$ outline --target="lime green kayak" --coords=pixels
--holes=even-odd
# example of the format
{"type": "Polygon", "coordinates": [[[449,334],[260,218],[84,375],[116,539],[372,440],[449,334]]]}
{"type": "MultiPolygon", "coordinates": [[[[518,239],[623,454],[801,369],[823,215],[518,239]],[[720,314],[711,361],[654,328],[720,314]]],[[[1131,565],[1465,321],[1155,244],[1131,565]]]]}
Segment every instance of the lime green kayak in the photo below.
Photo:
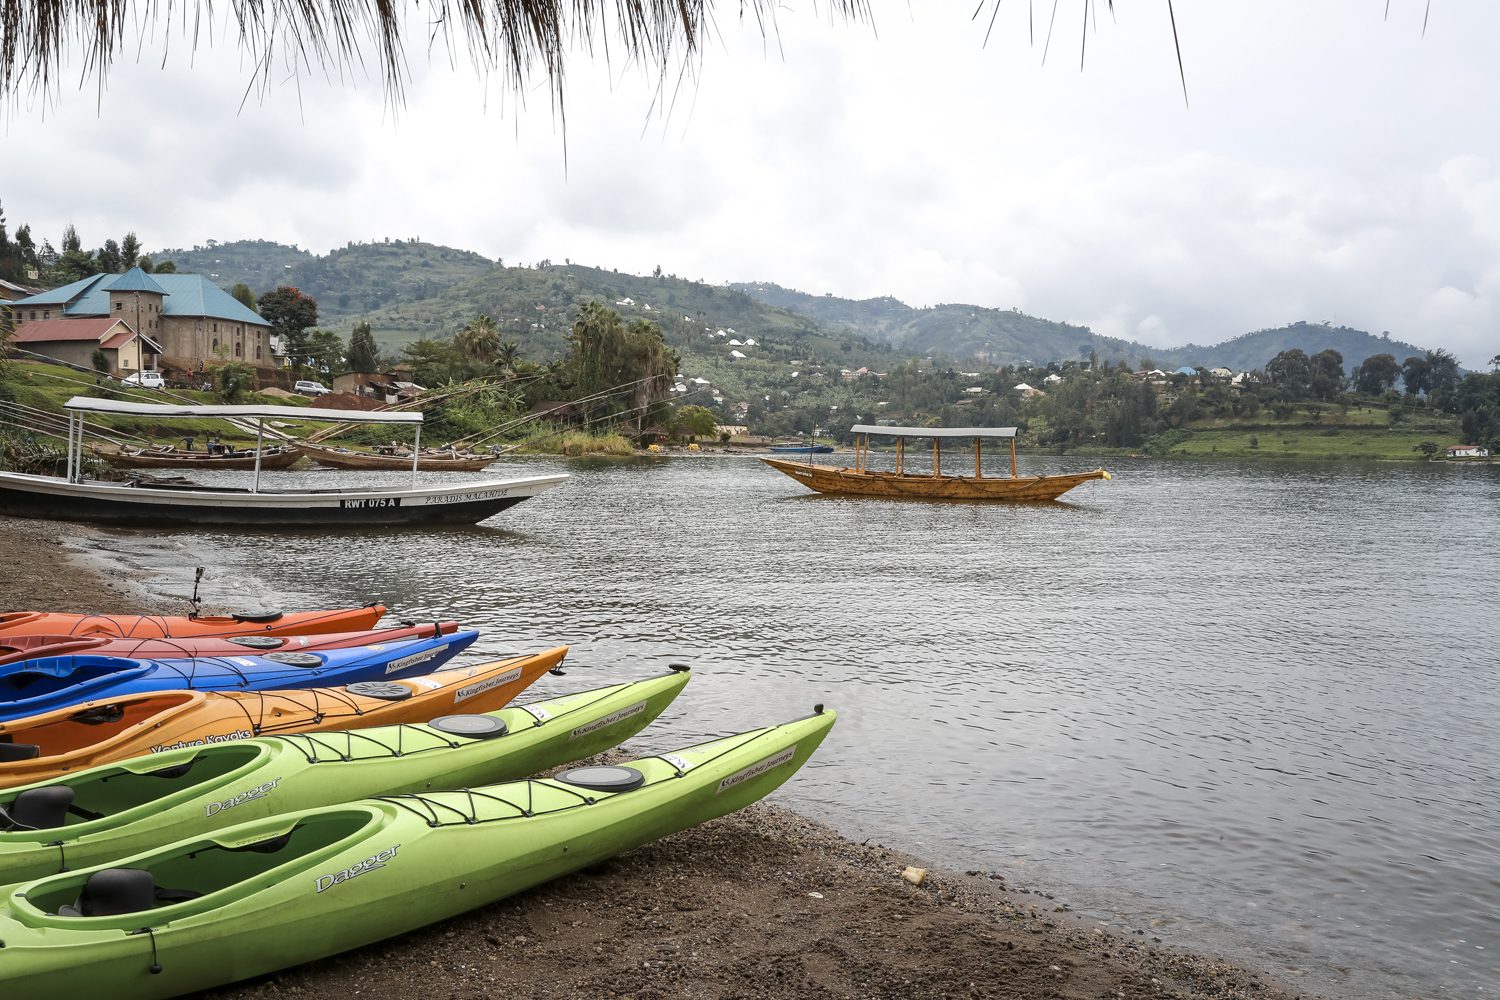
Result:
{"type": "Polygon", "coordinates": [[[775,790],[804,764],[834,724],[834,713],[822,714],[608,767],[577,767],[551,777],[464,790],[387,796],[272,817],[191,838],[94,868],[55,875],[6,889],[0,908],[0,980],[14,1000],[101,995],[117,1000],[172,997],[328,956],[434,923],[742,807],[775,790]]]}
{"type": "Polygon", "coordinates": [[[464,787],[514,779],[603,751],[640,731],[666,708],[687,683],[689,673],[678,671],[661,677],[607,687],[485,714],[447,716],[423,725],[401,725],[261,738],[168,751],[101,766],[0,793],[0,882],[11,883],[96,864],[189,836],[272,815],[380,794],[464,787]]]}

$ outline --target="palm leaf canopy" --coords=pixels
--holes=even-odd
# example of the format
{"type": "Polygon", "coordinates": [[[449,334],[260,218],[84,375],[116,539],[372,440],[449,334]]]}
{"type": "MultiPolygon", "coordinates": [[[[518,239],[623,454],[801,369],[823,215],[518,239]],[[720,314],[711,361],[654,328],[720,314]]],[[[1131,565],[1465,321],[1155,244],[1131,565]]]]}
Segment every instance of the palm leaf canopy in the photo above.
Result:
{"type": "MultiPolygon", "coordinates": [[[[464,46],[479,69],[498,73],[517,89],[540,71],[560,96],[565,51],[572,45],[660,67],[697,52],[715,16],[711,0],[427,0],[228,0],[242,49],[250,55],[263,82],[278,55],[295,65],[330,67],[369,62],[380,68],[388,93],[400,98],[407,35],[420,27],[422,43],[445,51],[464,46]]],[[[0,0],[0,97],[13,97],[25,90],[49,91],[68,59],[81,59],[83,72],[104,79],[115,60],[162,24],[169,43],[175,35],[195,47],[201,33],[208,34],[215,12],[212,0],[0,0]]],[[[754,19],[764,33],[774,22],[776,0],[739,0],[739,17],[754,19]]],[[[820,0],[833,17],[858,21],[868,17],[868,0],[820,0]]]]}

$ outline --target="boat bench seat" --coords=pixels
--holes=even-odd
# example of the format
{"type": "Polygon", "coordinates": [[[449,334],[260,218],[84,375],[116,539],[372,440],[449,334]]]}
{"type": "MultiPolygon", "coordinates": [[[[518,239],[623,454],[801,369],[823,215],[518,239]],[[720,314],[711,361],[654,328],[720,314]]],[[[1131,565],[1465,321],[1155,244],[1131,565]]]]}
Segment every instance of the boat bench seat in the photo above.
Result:
{"type": "Polygon", "coordinates": [[[64,905],[59,908],[58,915],[84,917],[109,916],[148,911],[159,905],[181,902],[199,897],[203,894],[192,890],[176,890],[157,887],[151,872],[143,869],[123,868],[112,868],[98,871],[90,875],[83,887],[78,900],[72,905],[64,905]]]}

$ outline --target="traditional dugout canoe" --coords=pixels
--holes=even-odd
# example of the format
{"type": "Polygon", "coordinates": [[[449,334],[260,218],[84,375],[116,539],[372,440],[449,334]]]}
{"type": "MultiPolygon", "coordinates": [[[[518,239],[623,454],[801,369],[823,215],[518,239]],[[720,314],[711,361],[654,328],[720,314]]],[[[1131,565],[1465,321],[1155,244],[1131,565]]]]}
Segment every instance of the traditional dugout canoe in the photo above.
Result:
{"type": "Polygon", "coordinates": [[[93,452],[107,464],[115,468],[186,468],[208,470],[255,470],[258,461],[261,470],[277,470],[289,468],[302,457],[301,448],[294,446],[279,446],[255,450],[217,454],[179,450],[175,448],[155,449],[133,449],[126,446],[95,446],[93,452]]]}
{"type": "Polygon", "coordinates": [[[425,450],[419,455],[394,453],[389,455],[359,450],[329,448],[305,443],[299,446],[305,454],[317,464],[339,469],[410,471],[415,460],[417,471],[480,471],[497,460],[495,455],[477,455],[472,453],[436,450],[425,450]]]}
{"type": "Polygon", "coordinates": [[[1112,478],[1102,467],[1086,473],[1022,477],[1017,474],[1015,447],[1016,428],[932,428],[856,425],[850,429],[855,435],[855,467],[837,467],[762,457],[764,463],[818,492],[833,495],[935,500],[1028,502],[1054,500],[1085,481],[1112,478]],[[973,475],[945,475],[942,471],[942,441],[967,437],[973,440],[973,475]],[[982,466],[982,442],[987,439],[1002,439],[1010,441],[1011,478],[984,477],[982,466]],[[894,472],[868,469],[870,435],[892,436],[897,440],[894,472]],[[915,437],[932,440],[932,464],[929,472],[906,472],[906,441],[915,437]]]}

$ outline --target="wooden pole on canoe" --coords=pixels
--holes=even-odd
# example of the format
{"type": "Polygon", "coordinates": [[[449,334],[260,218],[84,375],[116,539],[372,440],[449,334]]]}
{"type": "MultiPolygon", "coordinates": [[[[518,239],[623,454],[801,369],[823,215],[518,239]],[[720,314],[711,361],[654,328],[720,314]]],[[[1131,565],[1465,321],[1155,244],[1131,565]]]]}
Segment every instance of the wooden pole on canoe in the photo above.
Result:
{"type": "Polygon", "coordinates": [[[975,478],[979,479],[983,478],[982,472],[981,457],[982,453],[981,448],[981,438],[977,436],[974,439],[975,478]]]}
{"type": "Polygon", "coordinates": [[[897,475],[904,475],[904,438],[898,438],[897,465],[897,475]]]}
{"type": "Polygon", "coordinates": [[[1012,478],[1017,478],[1016,454],[1015,447],[1015,437],[1010,438],[1010,454],[1012,478]]]}
{"type": "Polygon", "coordinates": [[[414,490],[417,486],[418,469],[420,454],[420,445],[421,423],[415,424],[415,435],[413,452],[412,477],[412,487],[414,490]]]}
{"type": "Polygon", "coordinates": [[[934,478],[940,477],[941,473],[941,457],[940,438],[934,436],[933,441],[933,474],[934,478]]]}

